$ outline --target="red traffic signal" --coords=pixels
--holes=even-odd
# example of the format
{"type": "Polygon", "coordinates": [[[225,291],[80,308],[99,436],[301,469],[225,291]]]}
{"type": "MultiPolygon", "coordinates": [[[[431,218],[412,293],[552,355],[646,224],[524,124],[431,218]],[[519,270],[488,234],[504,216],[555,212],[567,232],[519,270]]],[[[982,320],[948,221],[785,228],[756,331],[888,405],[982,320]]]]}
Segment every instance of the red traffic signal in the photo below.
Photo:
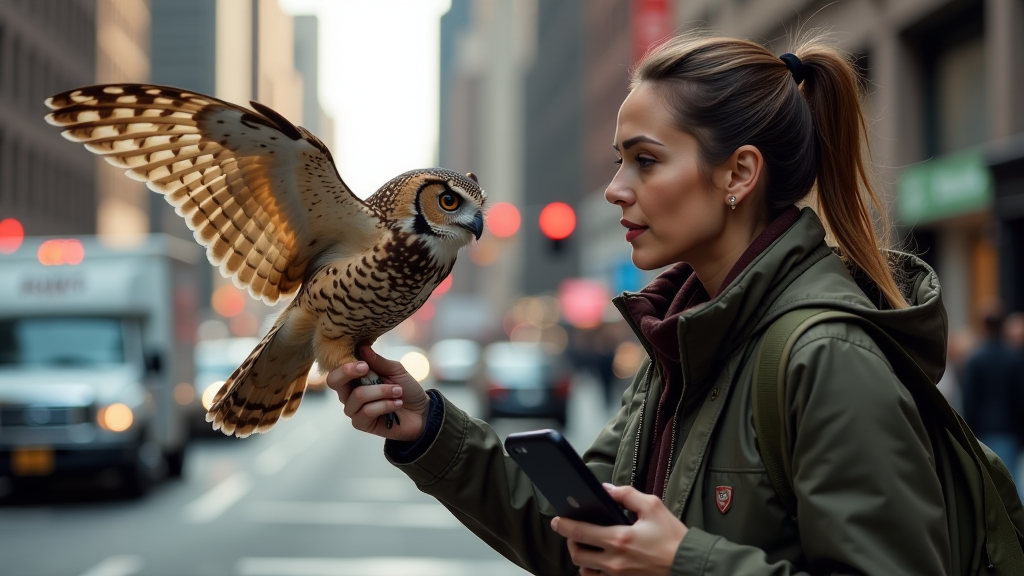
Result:
{"type": "Polygon", "coordinates": [[[563,240],[569,237],[575,229],[576,223],[576,217],[572,208],[567,204],[560,202],[553,202],[544,207],[540,214],[539,221],[539,225],[542,232],[545,236],[552,240],[563,240]]]}
{"type": "Polygon", "coordinates": [[[24,229],[21,223],[17,220],[13,218],[0,219],[0,254],[12,254],[19,249],[24,239],[24,229]]]}

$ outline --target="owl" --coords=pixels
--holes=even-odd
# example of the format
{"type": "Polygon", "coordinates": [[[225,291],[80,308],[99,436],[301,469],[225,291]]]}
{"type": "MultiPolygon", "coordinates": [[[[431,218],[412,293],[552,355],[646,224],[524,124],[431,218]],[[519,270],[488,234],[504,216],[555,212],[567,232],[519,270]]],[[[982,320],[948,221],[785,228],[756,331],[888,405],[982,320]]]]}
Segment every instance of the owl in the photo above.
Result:
{"type": "MultiPolygon", "coordinates": [[[[483,230],[485,196],[474,177],[443,169],[416,170],[397,176],[363,202],[341,179],[328,149],[316,136],[255,101],[249,109],[197,93],[156,85],[119,84],[84,87],[47,98],[47,122],[61,128],[64,138],[80,143],[164,197],[185,220],[213,264],[238,287],[269,304],[292,298],[264,338],[218,391],[206,416],[216,430],[239,437],[269,430],[278,420],[292,416],[300,404],[312,363],[327,371],[357,360],[356,345],[374,340],[413,314],[451,271],[461,248],[480,238],[483,230]]],[[[378,376],[371,373],[357,385],[380,384],[378,376]]],[[[385,426],[401,425],[392,414],[385,426]]]]}

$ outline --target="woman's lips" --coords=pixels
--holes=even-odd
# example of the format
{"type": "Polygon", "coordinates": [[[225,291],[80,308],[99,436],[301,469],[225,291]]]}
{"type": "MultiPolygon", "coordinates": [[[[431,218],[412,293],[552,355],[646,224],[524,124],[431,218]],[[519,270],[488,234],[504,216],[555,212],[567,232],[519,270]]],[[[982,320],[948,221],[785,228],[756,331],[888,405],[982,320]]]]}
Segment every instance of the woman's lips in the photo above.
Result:
{"type": "Polygon", "coordinates": [[[632,242],[636,238],[645,232],[648,228],[639,228],[637,229],[631,229],[627,230],[625,237],[627,242],[632,242]]]}
{"type": "Polygon", "coordinates": [[[626,237],[626,241],[630,242],[642,234],[647,230],[647,227],[634,223],[625,219],[621,219],[620,224],[627,228],[626,237]]]}

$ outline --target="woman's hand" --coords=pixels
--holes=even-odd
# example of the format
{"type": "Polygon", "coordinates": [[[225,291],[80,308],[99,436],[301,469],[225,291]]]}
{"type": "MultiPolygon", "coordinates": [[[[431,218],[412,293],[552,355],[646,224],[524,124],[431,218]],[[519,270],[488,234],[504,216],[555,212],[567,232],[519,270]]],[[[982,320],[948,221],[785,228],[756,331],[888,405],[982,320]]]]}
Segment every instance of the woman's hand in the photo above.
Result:
{"type": "Polygon", "coordinates": [[[556,517],[551,522],[552,529],[568,539],[568,547],[574,563],[579,566],[581,576],[665,576],[669,574],[680,543],[689,529],[666,508],[660,498],[640,492],[629,486],[616,487],[605,483],[606,489],[613,499],[637,515],[637,520],[632,526],[613,526],[607,527],[556,517]]]}
{"type": "Polygon", "coordinates": [[[408,374],[401,363],[378,356],[369,346],[360,346],[359,353],[364,361],[345,364],[329,373],[326,380],[329,387],[337,392],[344,409],[345,414],[351,418],[353,428],[389,439],[412,442],[421,436],[429,406],[429,398],[416,380],[408,374]],[[351,383],[366,375],[371,368],[385,384],[353,387],[351,383]],[[383,415],[395,412],[401,421],[389,429],[385,427],[383,415]]]}

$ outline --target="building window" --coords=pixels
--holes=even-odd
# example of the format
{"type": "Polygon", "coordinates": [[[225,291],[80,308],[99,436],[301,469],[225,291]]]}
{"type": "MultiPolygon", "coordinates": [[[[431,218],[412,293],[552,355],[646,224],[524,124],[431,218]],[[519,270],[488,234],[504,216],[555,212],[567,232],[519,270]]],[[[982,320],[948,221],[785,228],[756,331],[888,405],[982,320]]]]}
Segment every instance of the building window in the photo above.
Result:
{"type": "Polygon", "coordinates": [[[67,193],[68,189],[67,182],[68,178],[66,169],[62,164],[56,168],[56,188],[54,192],[61,200],[57,205],[56,213],[62,218],[72,212],[74,199],[67,193]]]}
{"type": "Polygon", "coordinates": [[[40,157],[37,167],[41,170],[40,175],[40,184],[38,193],[40,196],[41,214],[48,216],[52,216],[54,212],[53,191],[51,186],[52,178],[51,162],[48,158],[40,157]]]}
{"type": "Polygon", "coordinates": [[[21,163],[20,148],[17,144],[12,142],[10,157],[11,162],[10,179],[12,206],[16,209],[22,209],[22,184],[21,180],[23,169],[20,164],[21,163]]]}
{"type": "Polygon", "coordinates": [[[0,27],[0,93],[1,93],[6,84],[3,72],[7,67],[4,63],[4,56],[6,52],[6,48],[4,42],[5,36],[3,27],[0,27]]]}
{"type": "Polygon", "coordinates": [[[25,45],[23,52],[23,62],[21,67],[20,76],[18,80],[20,92],[20,96],[19,101],[23,108],[30,109],[30,102],[33,91],[32,81],[34,68],[36,59],[34,50],[25,45]]]}
{"type": "Polygon", "coordinates": [[[979,36],[946,49],[936,63],[935,73],[936,103],[936,125],[937,150],[938,154],[946,154],[982,143],[988,139],[988,130],[985,46],[984,38],[979,36]]]}
{"type": "Polygon", "coordinates": [[[31,111],[35,109],[37,105],[38,95],[41,91],[40,78],[42,70],[42,60],[38,52],[33,51],[32,55],[31,64],[29,68],[27,76],[28,82],[26,104],[27,110],[31,111]]]}
{"type": "Polygon", "coordinates": [[[37,156],[32,149],[26,151],[26,163],[25,167],[26,185],[26,206],[30,214],[42,215],[41,203],[39,197],[38,185],[40,177],[38,170],[37,156]]]}
{"type": "Polygon", "coordinates": [[[10,200],[8,196],[9,187],[7,184],[7,169],[8,164],[6,156],[7,152],[5,144],[4,135],[2,131],[0,131],[0,206],[8,205],[10,204],[10,200]]]}
{"type": "Polygon", "coordinates": [[[6,91],[7,97],[13,102],[17,102],[19,90],[18,90],[20,70],[24,66],[21,62],[21,48],[20,43],[16,37],[12,41],[10,75],[8,76],[9,80],[6,91]]]}
{"type": "Polygon", "coordinates": [[[988,139],[988,90],[986,73],[983,2],[966,4],[960,3],[940,12],[937,20],[920,33],[917,41],[923,58],[924,84],[925,156],[941,156],[980,144],[988,139]]]}

